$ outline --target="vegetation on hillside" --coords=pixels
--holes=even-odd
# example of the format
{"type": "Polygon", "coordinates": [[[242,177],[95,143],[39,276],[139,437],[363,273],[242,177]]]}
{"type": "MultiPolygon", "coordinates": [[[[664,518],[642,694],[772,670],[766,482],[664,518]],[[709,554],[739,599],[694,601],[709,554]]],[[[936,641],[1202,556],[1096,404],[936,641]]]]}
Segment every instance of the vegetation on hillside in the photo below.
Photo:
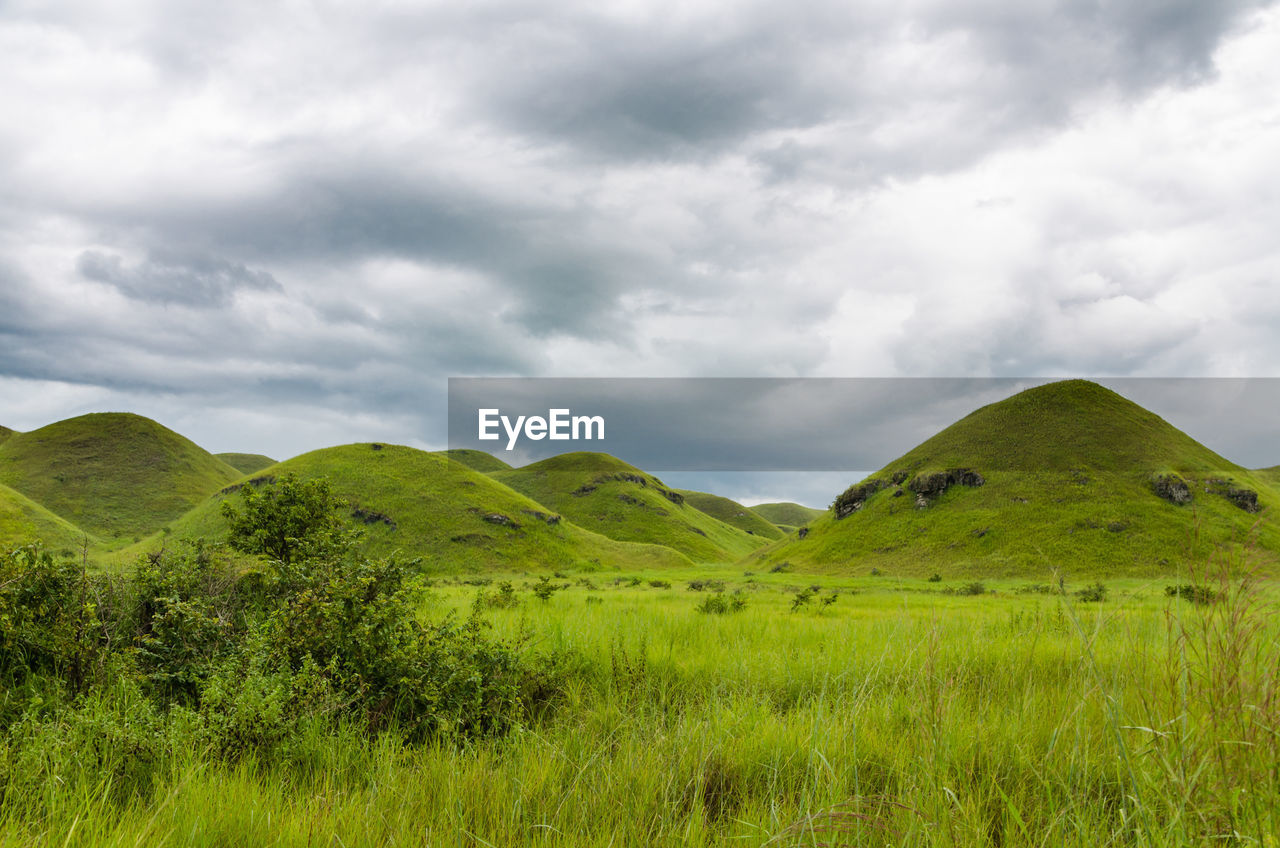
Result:
{"type": "Polygon", "coordinates": [[[4,485],[0,485],[0,546],[15,544],[25,540],[38,540],[51,550],[69,553],[80,550],[85,543],[95,547],[98,540],[23,495],[4,485]]]}
{"type": "Polygon", "coordinates": [[[142,416],[124,413],[95,413],[61,421],[33,431],[14,434],[0,444],[0,482],[104,542],[127,544],[154,532],[240,476],[239,472],[180,435],[142,416]]]}
{"type": "Polygon", "coordinates": [[[776,502],[757,505],[749,508],[754,512],[777,526],[783,526],[791,528],[803,526],[812,520],[824,514],[823,510],[813,508],[790,502],[776,502]]]}
{"type": "Polygon", "coordinates": [[[450,449],[443,452],[447,457],[458,462],[467,467],[482,473],[511,470],[512,466],[499,458],[483,451],[472,449],[450,449]]]}
{"type": "MultiPolygon", "coordinates": [[[[423,570],[455,572],[460,570],[583,567],[642,567],[687,565],[689,561],[674,551],[653,545],[620,543],[573,525],[558,513],[441,454],[381,443],[362,443],[313,451],[264,469],[253,479],[227,488],[170,524],[170,538],[222,538],[227,528],[222,502],[238,500],[240,490],[292,474],[303,480],[327,479],[335,495],[346,503],[348,516],[365,531],[360,550],[368,556],[400,555],[420,559],[423,570]]],[[[161,538],[146,539],[140,549],[150,550],[162,542],[161,538]]]]}
{"type": "Polygon", "coordinates": [[[685,502],[697,509],[721,521],[762,539],[775,540],[785,535],[773,524],[741,504],[729,498],[709,493],[681,489],[677,491],[685,497],[685,502]]]}
{"type": "Polygon", "coordinates": [[[1248,471],[1215,454],[1158,417],[1103,387],[1084,381],[1066,381],[1032,389],[972,413],[835,498],[832,509],[809,525],[808,532],[756,552],[752,563],[867,572],[877,569],[903,574],[1045,575],[1055,568],[1077,575],[1166,574],[1226,546],[1256,545],[1263,560],[1273,565],[1280,550],[1280,530],[1271,517],[1280,505],[1280,494],[1248,471]]]}
{"type": "Polygon", "coordinates": [[[675,550],[696,562],[727,562],[736,560],[759,547],[764,540],[717,519],[687,503],[684,495],[662,483],[659,479],[607,454],[579,452],[564,454],[506,472],[495,472],[490,476],[580,526],[620,541],[656,544],[675,550]]]}
{"type": "Polygon", "coordinates": [[[214,456],[243,474],[247,475],[252,474],[276,463],[276,460],[261,454],[231,452],[214,454],[214,456]]]}

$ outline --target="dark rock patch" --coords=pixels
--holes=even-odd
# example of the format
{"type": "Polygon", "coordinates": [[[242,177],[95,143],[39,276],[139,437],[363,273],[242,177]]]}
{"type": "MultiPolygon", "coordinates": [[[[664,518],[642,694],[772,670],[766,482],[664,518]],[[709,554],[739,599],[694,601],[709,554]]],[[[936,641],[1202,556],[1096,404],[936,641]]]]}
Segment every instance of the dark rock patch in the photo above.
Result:
{"type": "Polygon", "coordinates": [[[852,486],[836,498],[832,505],[832,509],[836,518],[841,519],[861,509],[869,497],[884,487],[884,482],[877,478],[871,478],[852,486]]]}
{"type": "Polygon", "coordinates": [[[523,509],[523,513],[530,516],[551,526],[558,525],[562,519],[561,515],[550,514],[535,510],[523,509]]]}
{"type": "Polygon", "coordinates": [[[497,513],[487,513],[481,517],[485,522],[514,529],[519,529],[520,525],[508,516],[497,513]]]}
{"type": "Polygon", "coordinates": [[[1260,510],[1257,493],[1255,491],[1241,487],[1231,487],[1222,495],[1238,507],[1250,513],[1255,513],[1260,510]]]}
{"type": "Polygon", "coordinates": [[[803,527],[798,529],[798,538],[802,539],[806,538],[809,533],[809,527],[803,527]]]}
{"type": "Polygon", "coordinates": [[[922,509],[929,505],[930,499],[935,499],[955,484],[970,487],[977,487],[985,484],[985,480],[980,473],[968,468],[956,468],[925,474],[918,474],[907,483],[907,488],[916,494],[916,507],[922,509]]]}
{"type": "Polygon", "coordinates": [[[1192,501],[1192,495],[1186,482],[1179,476],[1171,474],[1157,476],[1152,483],[1153,491],[1160,497],[1176,505],[1182,505],[1192,501]]]}
{"type": "Polygon", "coordinates": [[[372,510],[361,507],[354,507],[351,513],[352,517],[360,521],[366,525],[376,524],[380,523],[393,528],[397,526],[393,519],[388,515],[372,510]]]}
{"type": "MultiPolygon", "coordinates": [[[[263,485],[275,482],[276,478],[274,475],[264,475],[252,478],[246,482],[256,488],[263,485]]],[[[245,483],[236,483],[221,489],[220,494],[229,494],[240,490],[245,483]]]]}

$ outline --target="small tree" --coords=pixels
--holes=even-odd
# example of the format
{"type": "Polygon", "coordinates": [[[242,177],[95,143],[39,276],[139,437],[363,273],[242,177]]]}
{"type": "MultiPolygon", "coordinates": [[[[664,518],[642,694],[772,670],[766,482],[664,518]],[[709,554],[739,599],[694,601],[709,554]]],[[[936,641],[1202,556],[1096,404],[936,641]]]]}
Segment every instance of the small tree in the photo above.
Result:
{"type": "Polygon", "coordinates": [[[359,537],[359,532],[348,527],[340,511],[346,504],[333,493],[326,479],[300,480],[292,473],[259,489],[247,484],[240,489],[242,500],[240,509],[225,501],[221,508],[229,524],[228,541],[233,548],[245,553],[263,555],[275,561],[287,572],[293,564],[309,560],[332,560],[347,552],[359,537]]]}

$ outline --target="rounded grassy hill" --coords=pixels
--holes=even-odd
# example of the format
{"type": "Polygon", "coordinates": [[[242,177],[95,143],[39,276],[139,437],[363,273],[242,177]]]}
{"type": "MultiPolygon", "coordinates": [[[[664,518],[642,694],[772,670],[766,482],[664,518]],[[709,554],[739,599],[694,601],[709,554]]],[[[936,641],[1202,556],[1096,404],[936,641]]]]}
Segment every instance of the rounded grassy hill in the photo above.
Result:
{"type": "Polygon", "coordinates": [[[0,444],[0,482],[108,544],[128,543],[154,532],[240,476],[239,472],[182,436],[145,417],[127,413],[94,413],[61,421],[30,432],[12,434],[0,444]]]}
{"type": "Polygon", "coordinates": [[[1156,415],[1102,386],[1081,379],[1037,387],[971,413],[838,496],[834,506],[802,532],[756,553],[751,559],[765,565],[787,563],[824,570],[949,576],[1048,575],[1055,569],[1076,576],[1144,575],[1169,572],[1232,551],[1248,549],[1257,560],[1274,565],[1280,542],[1273,516],[1280,505],[1280,493],[1247,470],[1214,453],[1156,415]]]}
{"type": "Polygon", "coordinates": [[[662,483],[659,479],[615,457],[599,453],[579,452],[563,454],[507,472],[493,472],[491,476],[580,526],[617,540],[663,545],[677,551],[696,562],[733,562],[759,547],[766,540],[723,522],[688,503],[684,495],[662,483]]]}
{"type": "Polygon", "coordinates": [[[441,454],[390,444],[360,443],[313,451],[258,471],[254,478],[229,486],[171,525],[174,537],[220,540],[227,533],[220,503],[237,497],[241,485],[257,485],[289,473],[304,479],[327,477],[335,493],[347,502],[351,518],[364,528],[363,552],[379,557],[394,553],[422,559],[424,568],[431,571],[565,567],[617,567],[688,566],[690,561],[675,552],[652,545],[620,543],[571,524],[561,515],[498,482],[441,454]]]}

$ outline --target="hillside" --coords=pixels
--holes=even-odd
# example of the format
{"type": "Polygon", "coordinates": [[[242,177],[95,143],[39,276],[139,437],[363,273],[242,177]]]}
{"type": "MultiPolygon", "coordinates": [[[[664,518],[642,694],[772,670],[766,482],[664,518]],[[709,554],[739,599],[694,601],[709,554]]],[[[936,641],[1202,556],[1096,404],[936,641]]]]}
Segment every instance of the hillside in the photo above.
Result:
{"type": "Polygon", "coordinates": [[[0,445],[16,432],[8,427],[0,426],[0,445]]]}
{"type": "Polygon", "coordinates": [[[1280,493],[1249,471],[1221,457],[1149,411],[1098,385],[1077,379],[1034,388],[978,410],[935,435],[837,498],[836,507],[811,523],[804,538],[792,537],[757,553],[752,561],[854,573],[880,571],[912,575],[1027,575],[1046,579],[1054,567],[1076,576],[1145,575],[1172,571],[1254,538],[1259,558],[1274,564],[1280,541],[1272,516],[1280,505],[1280,493]]]}
{"type": "MultiPolygon", "coordinates": [[[[597,565],[603,567],[689,566],[688,560],[672,551],[649,545],[622,544],[576,527],[517,492],[442,455],[402,446],[364,443],[317,450],[263,469],[259,475],[267,479],[292,472],[305,479],[327,476],[335,492],[349,502],[353,518],[365,527],[364,551],[377,557],[400,551],[404,556],[421,557],[427,570],[513,569],[597,565]]],[[[226,531],[219,504],[226,498],[237,499],[236,484],[210,498],[170,526],[174,537],[221,539],[226,531]]]]}
{"type": "Polygon", "coordinates": [[[451,449],[443,452],[448,457],[475,471],[486,473],[511,470],[512,466],[504,461],[486,452],[473,449],[451,449]]]}
{"type": "Polygon", "coordinates": [[[235,469],[243,475],[249,475],[276,463],[275,459],[259,454],[230,452],[214,454],[215,457],[235,469]]]}
{"type": "Polygon", "coordinates": [[[82,542],[87,538],[91,546],[97,543],[96,539],[18,492],[6,486],[0,485],[0,547],[39,541],[48,549],[57,553],[79,552],[82,542]]]}
{"type": "Polygon", "coordinates": [[[694,508],[680,493],[666,487],[660,480],[622,461],[604,454],[580,452],[561,455],[510,471],[493,473],[489,476],[522,493],[578,525],[617,540],[665,545],[697,562],[733,562],[759,547],[762,540],[694,508]]]}
{"type": "Polygon", "coordinates": [[[685,497],[685,502],[699,510],[725,523],[765,540],[774,540],[782,538],[784,533],[771,523],[741,504],[726,497],[708,493],[681,489],[677,491],[685,497]]]}
{"type": "Polygon", "coordinates": [[[800,527],[823,515],[825,511],[804,506],[791,502],[764,503],[750,507],[753,512],[777,526],[788,528],[800,527]]]}
{"type": "Polygon", "coordinates": [[[0,482],[108,544],[127,543],[157,530],[242,474],[180,435],[145,417],[126,413],[95,413],[61,421],[30,432],[15,433],[0,443],[0,482]]]}

